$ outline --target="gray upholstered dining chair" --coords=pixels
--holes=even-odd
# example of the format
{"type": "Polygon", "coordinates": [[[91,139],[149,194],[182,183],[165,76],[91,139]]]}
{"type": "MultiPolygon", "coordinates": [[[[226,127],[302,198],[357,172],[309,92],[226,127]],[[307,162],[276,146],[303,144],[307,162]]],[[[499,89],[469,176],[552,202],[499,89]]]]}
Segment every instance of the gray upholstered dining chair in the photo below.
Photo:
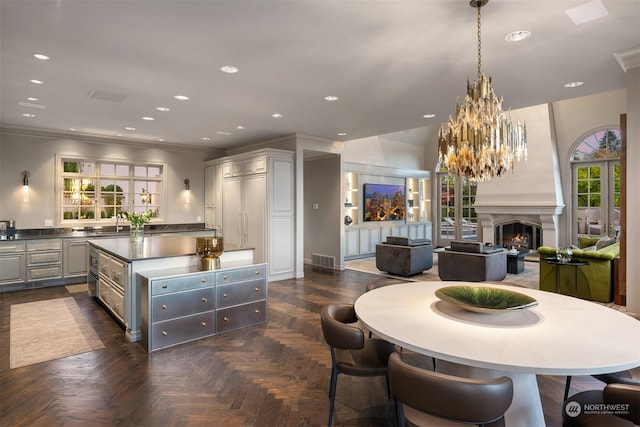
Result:
{"type": "Polygon", "coordinates": [[[330,403],[328,426],[331,426],[334,409],[337,382],[339,373],[354,376],[386,376],[387,389],[389,394],[389,381],[387,375],[388,370],[387,365],[389,355],[395,351],[393,344],[383,340],[365,338],[364,332],[354,324],[358,320],[352,304],[331,304],[324,307],[321,313],[321,323],[323,335],[330,348],[332,362],[332,366],[329,395],[330,403]]]}
{"type": "Polygon", "coordinates": [[[473,424],[490,427],[505,426],[504,415],[512,403],[513,395],[513,384],[511,379],[505,376],[493,379],[469,379],[431,371],[416,367],[403,361],[397,352],[389,357],[389,382],[396,405],[396,411],[399,426],[405,427],[407,421],[415,425],[423,425],[452,426],[464,424],[473,424]]]}
{"type": "Polygon", "coordinates": [[[596,427],[607,426],[607,427],[640,425],[640,385],[619,384],[614,383],[606,385],[603,390],[592,390],[580,392],[569,397],[563,404],[563,426],[592,426],[596,427]],[[604,405],[614,405],[612,410],[604,405]],[[600,410],[596,408],[605,408],[600,410]]]}

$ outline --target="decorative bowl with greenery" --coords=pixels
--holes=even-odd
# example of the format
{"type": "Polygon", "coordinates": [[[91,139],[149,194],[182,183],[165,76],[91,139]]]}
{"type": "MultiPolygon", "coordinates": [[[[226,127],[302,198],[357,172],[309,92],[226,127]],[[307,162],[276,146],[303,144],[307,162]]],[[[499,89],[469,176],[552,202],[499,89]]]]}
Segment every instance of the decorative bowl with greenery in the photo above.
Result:
{"type": "Polygon", "coordinates": [[[447,286],[436,290],[435,295],[442,300],[470,311],[485,313],[491,313],[502,312],[527,308],[532,307],[538,304],[537,300],[527,295],[506,289],[481,286],[447,286]]]}

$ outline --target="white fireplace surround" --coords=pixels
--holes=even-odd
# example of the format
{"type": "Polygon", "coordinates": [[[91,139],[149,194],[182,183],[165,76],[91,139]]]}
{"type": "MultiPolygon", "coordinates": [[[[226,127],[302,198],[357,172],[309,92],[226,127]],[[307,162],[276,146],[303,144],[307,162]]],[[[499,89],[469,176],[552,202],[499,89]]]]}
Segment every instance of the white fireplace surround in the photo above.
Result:
{"type": "Polygon", "coordinates": [[[542,244],[553,247],[558,246],[558,227],[559,215],[564,211],[564,206],[518,205],[480,205],[476,202],[474,206],[477,216],[483,242],[497,244],[495,241],[495,227],[501,224],[513,222],[521,222],[527,224],[535,225],[541,227],[541,234],[542,244]]]}

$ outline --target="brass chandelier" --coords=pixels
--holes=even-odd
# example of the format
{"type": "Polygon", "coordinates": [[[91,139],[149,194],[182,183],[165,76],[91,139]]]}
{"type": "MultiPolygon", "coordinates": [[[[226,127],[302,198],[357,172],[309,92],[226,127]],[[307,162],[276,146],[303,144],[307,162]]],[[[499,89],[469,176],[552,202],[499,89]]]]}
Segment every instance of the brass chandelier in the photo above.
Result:
{"type": "Polygon", "coordinates": [[[515,159],[519,161],[527,156],[526,127],[524,123],[512,123],[509,111],[504,112],[502,108],[503,99],[496,96],[491,84],[491,80],[481,70],[481,9],[490,0],[470,0],[470,6],[477,9],[478,69],[478,79],[471,84],[467,80],[467,93],[461,106],[456,101],[455,118],[450,116],[446,126],[441,126],[439,133],[439,153],[440,163],[447,168],[449,174],[457,174],[473,181],[485,181],[513,169],[515,159]]]}

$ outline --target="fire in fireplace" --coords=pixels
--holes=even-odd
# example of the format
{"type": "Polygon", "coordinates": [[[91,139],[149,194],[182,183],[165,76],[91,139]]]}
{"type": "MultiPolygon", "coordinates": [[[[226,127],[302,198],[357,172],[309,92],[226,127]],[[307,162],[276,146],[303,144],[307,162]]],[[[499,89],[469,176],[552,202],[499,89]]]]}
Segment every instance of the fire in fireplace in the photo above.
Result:
{"type": "Polygon", "coordinates": [[[535,251],[538,247],[542,245],[541,227],[533,224],[529,224],[519,221],[499,224],[495,226],[495,240],[496,244],[509,249],[515,248],[520,252],[528,252],[535,251]]]}

